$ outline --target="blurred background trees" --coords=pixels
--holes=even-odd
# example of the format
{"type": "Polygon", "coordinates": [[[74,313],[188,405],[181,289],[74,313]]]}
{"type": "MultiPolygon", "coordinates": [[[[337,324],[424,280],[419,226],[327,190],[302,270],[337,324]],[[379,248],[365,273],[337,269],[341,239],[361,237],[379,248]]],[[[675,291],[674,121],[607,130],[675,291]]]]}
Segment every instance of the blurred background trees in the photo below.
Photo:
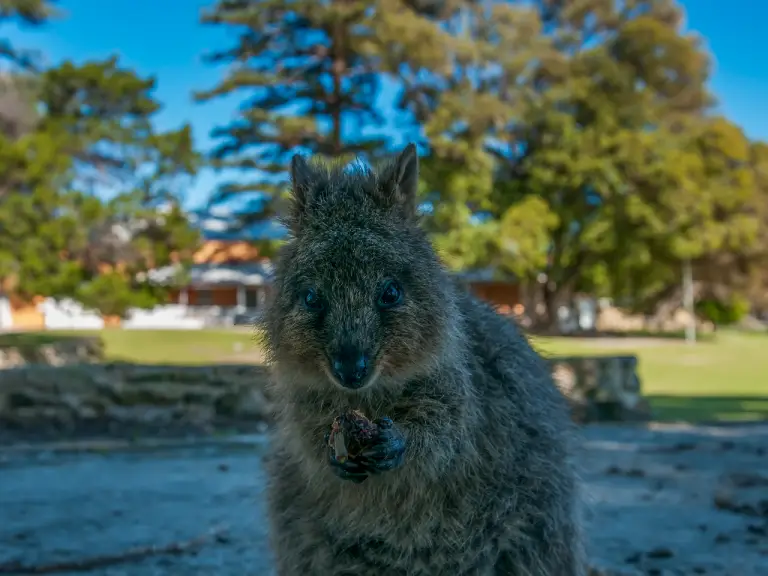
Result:
{"type": "MultiPolygon", "coordinates": [[[[162,105],[154,98],[155,82],[121,66],[117,57],[77,65],[68,61],[41,70],[11,45],[4,44],[3,54],[15,64],[2,75],[0,149],[0,287],[23,298],[36,296],[73,297],[108,314],[122,315],[132,306],[151,306],[164,300],[165,290],[146,282],[146,270],[174,262],[188,261],[197,242],[197,233],[190,227],[182,209],[180,181],[194,175],[202,158],[193,148],[190,126],[168,132],[156,132],[151,121],[162,105]]],[[[0,19],[16,17],[33,25],[43,24],[49,6],[42,2],[4,0],[0,6],[0,19]]]]}
{"type": "MultiPolygon", "coordinates": [[[[702,295],[726,307],[736,294],[766,289],[759,260],[765,252],[765,171],[762,144],[749,142],[740,128],[714,113],[715,100],[707,90],[710,62],[699,37],[682,31],[683,13],[672,0],[583,0],[406,2],[401,0],[327,2],[219,1],[204,21],[241,30],[237,47],[212,55],[211,62],[232,64],[222,84],[203,97],[240,90],[244,97],[237,121],[217,131],[221,144],[212,154],[284,185],[287,158],[296,151],[335,155],[362,154],[373,160],[406,139],[418,141],[423,152],[423,192],[425,223],[448,264],[457,269],[491,267],[517,274],[544,308],[543,322],[553,322],[555,308],[579,292],[612,297],[636,310],[652,311],[663,299],[679,298],[682,263],[691,261],[702,295]],[[395,86],[396,138],[382,138],[375,95],[386,86],[395,86]]],[[[277,198],[281,187],[258,184],[254,188],[268,198],[277,198]]],[[[271,217],[274,212],[261,206],[250,218],[271,217]]],[[[225,187],[227,193],[246,189],[225,187]]]]}
{"type": "MultiPolygon", "coordinates": [[[[554,323],[556,308],[581,293],[610,297],[623,306],[648,313],[667,300],[680,300],[682,267],[691,264],[701,314],[733,319],[748,309],[768,306],[768,145],[748,140],[741,128],[718,114],[707,87],[711,60],[698,36],[684,31],[682,10],[674,0],[334,0],[218,0],[201,15],[201,24],[231,31],[231,43],[207,50],[205,61],[222,71],[218,85],[200,86],[195,98],[202,104],[223,96],[239,100],[231,118],[215,128],[213,150],[195,151],[190,126],[159,133],[152,122],[161,105],[154,97],[155,82],[121,66],[119,58],[42,68],[30,53],[0,42],[0,56],[7,64],[0,81],[0,277],[27,294],[72,295],[118,315],[130,305],[150,305],[164,296],[141,279],[149,268],[188,260],[198,240],[183,212],[183,189],[204,161],[230,177],[211,193],[210,205],[243,199],[237,227],[279,216],[289,157],[296,152],[378,161],[409,141],[417,141],[422,155],[422,205],[424,223],[447,264],[454,269],[492,269],[520,277],[543,325],[554,323]]],[[[52,3],[31,0],[0,0],[0,40],[4,20],[42,26],[53,13],[52,3]]]]}

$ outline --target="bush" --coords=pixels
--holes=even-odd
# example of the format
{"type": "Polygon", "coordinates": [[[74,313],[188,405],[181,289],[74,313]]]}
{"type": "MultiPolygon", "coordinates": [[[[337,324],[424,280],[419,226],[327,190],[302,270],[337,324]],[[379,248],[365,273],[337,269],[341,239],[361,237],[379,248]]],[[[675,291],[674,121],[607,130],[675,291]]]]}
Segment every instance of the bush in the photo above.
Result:
{"type": "Polygon", "coordinates": [[[710,321],[717,326],[726,326],[736,324],[748,314],[750,308],[748,300],[739,296],[734,296],[726,301],[712,298],[699,301],[696,306],[696,311],[698,315],[710,321]]]}

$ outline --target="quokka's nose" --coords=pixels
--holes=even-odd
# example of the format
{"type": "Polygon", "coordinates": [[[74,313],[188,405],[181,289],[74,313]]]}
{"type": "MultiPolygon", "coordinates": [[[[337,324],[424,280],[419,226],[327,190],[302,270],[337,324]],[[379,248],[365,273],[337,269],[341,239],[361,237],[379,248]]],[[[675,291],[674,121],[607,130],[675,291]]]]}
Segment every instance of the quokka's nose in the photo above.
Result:
{"type": "Polygon", "coordinates": [[[333,372],[343,386],[352,389],[356,389],[362,386],[369,371],[369,361],[366,354],[355,351],[356,352],[345,351],[333,357],[331,362],[333,372]]]}

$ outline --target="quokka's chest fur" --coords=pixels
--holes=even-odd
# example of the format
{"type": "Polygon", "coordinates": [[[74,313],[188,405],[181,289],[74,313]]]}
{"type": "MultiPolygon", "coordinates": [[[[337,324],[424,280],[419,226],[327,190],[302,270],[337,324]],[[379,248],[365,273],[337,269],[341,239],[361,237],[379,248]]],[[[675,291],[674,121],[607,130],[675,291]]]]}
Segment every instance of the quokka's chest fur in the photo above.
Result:
{"type": "Polygon", "coordinates": [[[511,507],[470,486],[453,483],[447,477],[445,485],[420,486],[404,469],[386,477],[372,477],[362,485],[349,485],[336,478],[324,478],[323,490],[309,496],[313,489],[309,488],[305,519],[325,534],[334,557],[343,563],[347,555],[368,566],[386,566],[390,571],[385,574],[427,575],[442,574],[491,574],[499,553],[497,542],[505,540],[513,524],[511,507]]]}

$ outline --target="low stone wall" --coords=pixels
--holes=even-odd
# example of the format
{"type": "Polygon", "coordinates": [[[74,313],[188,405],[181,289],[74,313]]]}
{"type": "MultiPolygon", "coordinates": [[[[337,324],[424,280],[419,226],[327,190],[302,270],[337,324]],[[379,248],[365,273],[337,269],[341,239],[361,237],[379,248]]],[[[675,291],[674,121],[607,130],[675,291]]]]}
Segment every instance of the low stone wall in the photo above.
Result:
{"type": "Polygon", "coordinates": [[[642,421],[650,419],[650,409],[648,403],[642,396],[640,379],[637,372],[638,360],[635,355],[617,355],[613,356],[568,356],[548,358],[552,366],[554,381],[570,402],[574,419],[581,423],[601,421],[642,421]]]}
{"type": "Polygon", "coordinates": [[[123,435],[150,433],[156,435],[214,431],[229,428],[240,431],[248,431],[264,427],[269,419],[270,405],[263,392],[268,375],[266,367],[245,365],[224,365],[196,367],[145,365],[115,363],[56,367],[38,365],[6,370],[0,373],[0,431],[25,436],[67,435],[72,433],[123,435]]]}
{"type": "Polygon", "coordinates": [[[103,343],[99,337],[66,337],[49,341],[41,340],[33,336],[21,333],[16,335],[7,343],[0,339],[0,370],[23,367],[33,364],[39,364],[51,366],[62,366],[75,364],[101,362],[104,357],[103,343]]]}
{"type": "MultiPolygon", "coordinates": [[[[0,431],[17,435],[42,436],[78,434],[138,435],[150,433],[154,435],[209,432],[216,430],[252,431],[265,428],[270,420],[271,406],[265,393],[268,371],[265,366],[243,365],[186,366],[114,364],[82,364],[57,367],[46,365],[30,365],[0,371],[0,431]]],[[[578,422],[635,420],[648,418],[647,406],[640,396],[640,384],[636,373],[637,359],[633,356],[611,356],[607,357],[563,357],[550,359],[557,384],[572,403],[574,417],[578,422]]]]}

